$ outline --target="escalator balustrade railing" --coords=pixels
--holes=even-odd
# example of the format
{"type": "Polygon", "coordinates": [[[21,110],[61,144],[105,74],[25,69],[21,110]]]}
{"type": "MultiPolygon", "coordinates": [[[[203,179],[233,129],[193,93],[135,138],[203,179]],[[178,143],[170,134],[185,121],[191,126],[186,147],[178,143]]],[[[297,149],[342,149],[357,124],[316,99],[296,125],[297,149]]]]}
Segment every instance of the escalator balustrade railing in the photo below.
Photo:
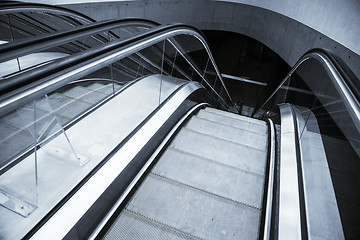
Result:
{"type": "MultiPolygon", "coordinates": [[[[145,32],[124,40],[117,39],[92,48],[51,62],[43,66],[9,77],[8,80],[18,83],[20,87],[0,95],[0,113],[2,125],[7,127],[1,146],[15,146],[4,142],[10,140],[14,143],[27,139],[21,147],[1,157],[1,193],[4,200],[0,204],[25,218],[31,217],[33,212],[43,208],[44,194],[57,201],[46,204],[46,208],[58,201],[50,192],[44,192],[45,165],[59,163],[45,160],[45,156],[60,160],[61,168],[50,167],[55,171],[67,171],[75,176],[85,174],[89,167],[97,164],[103,160],[88,156],[86,151],[79,151],[79,141],[74,139],[77,135],[68,132],[90,116],[107,104],[120,98],[126,93],[137,101],[147,96],[142,105],[151,105],[148,109],[144,107],[138,108],[140,112],[146,110],[148,114],[157,109],[168,99],[172,92],[188,83],[195,89],[200,89],[200,82],[207,91],[207,95],[214,105],[227,110],[231,108],[232,102],[206,42],[203,37],[196,29],[180,24],[154,27],[145,32]],[[26,178],[19,177],[26,171],[26,178]],[[215,71],[217,75],[206,74],[215,71]],[[129,71],[123,72],[129,65],[129,71]]],[[[112,121],[119,119],[118,125],[120,130],[125,127],[121,119],[127,119],[128,110],[117,116],[112,121]]],[[[60,190],[62,196],[72,190],[69,188],[60,190]]],[[[144,120],[140,117],[138,121],[131,121],[131,126],[144,120]]],[[[66,186],[75,186],[68,178],[66,186]]],[[[125,107],[132,102],[120,101],[125,107]]],[[[54,179],[55,183],[62,179],[54,179]]],[[[131,132],[130,128],[124,132],[131,132]]],[[[54,173],[50,176],[58,176],[54,173]]]]}
{"type": "MultiPolygon", "coordinates": [[[[255,114],[256,118],[276,118],[280,115],[276,107],[280,104],[288,103],[296,106],[303,120],[302,124],[298,123],[297,138],[303,146],[308,146],[301,154],[308,157],[314,152],[311,147],[320,146],[315,149],[320,153],[304,160],[304,165],[313,166],[299,170],[304,177],[308,176],[309,180],[304,181],[304,185],[316,183],[310,172],[317,169],[319,159],[326,159],[320,164],[329,172],[328,176],[332,184],[326,183],[334,189],[336,199],[331,199],[337,203],[342,227],[341,231],[336,231],[340,228],[334,226],[333,230],[339,233],[339,238],[350,238],[356,235],[355,225],[360,223],[355,223],[350,219],[358,219],[354,214],[357,210],[347,211],[349,204],[358,209],[356,188],[359,176],[360,168],[360,105],[357,92],[353,90],[356,84],[349,84],[349,81],[358,81],[344,75],[345,71],[339,69],[340,65],[334,63],[335,60],[317,49],[304,55],[295,65],[291,71],[268,99],[255,114]],[[347,190],[343,191],[345,185],[347,190]],[[323,151],[319,152],[320,147],[323,151]]],[[[314,218],[306,220],[308,224],[300,224],[314,230],[314,218]]],[[[302,207],[312,216],[312,202],[302,207]]],[[[316,201],[324,200],[323,196],[316,201]]],[[[335,219],[334,224],[339,222],[335,219]]],[[[319,170],[318,175],[323,171],[319,170]]],[[[310,230],[307,234],[311,235],[310,230]]]]}
{"type": "Polygon", "coordinates": [[[50,32],[50,33],[0,45],[0,75],[2,78],[0,82],[0,89],[7,92],[16,87],[18,87],[8,80],[6,80],[10,77],[38,66],[40,64],[44,64],[61,57],[77,53],[119,38],[123,40],[137,34],[145,31],[159,24],[148,20],[136,19],[119,19],[86,24],[74,27],[68,30],[62,31],[50,32]]]}

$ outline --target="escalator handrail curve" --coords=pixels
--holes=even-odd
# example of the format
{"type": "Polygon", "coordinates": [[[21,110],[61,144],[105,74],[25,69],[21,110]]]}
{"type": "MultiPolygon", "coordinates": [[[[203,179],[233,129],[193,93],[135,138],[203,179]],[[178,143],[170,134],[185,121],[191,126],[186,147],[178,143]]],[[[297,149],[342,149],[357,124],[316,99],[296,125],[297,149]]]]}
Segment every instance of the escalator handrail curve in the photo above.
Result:
{"type": "Polygon", "coordinates": [[[360,89],[359,85],[360,81],[352,71],[341,58],[338,57],[330,51],[325,49],[317,48],[310,50],[305,54],[308,54],[314,52],[320,52],[325,55],[330,59],[334,66],[337,70],[346,83],[348,85],[358,101],[360,100],[360,89]]]}
{"type": "Polygon", "coordinates": [[[0,14],[2,15],[14,13],[35,12],[47,14],[60,15],[72,18],[72,19],[76,20],[81,24],[86,24],[95,22],[95,20],[85,15],[75,11],[61,7],[37,3],[32,3],[12,2],[5,2],[0,4],[0,14]]]}
{"type": "Polygon", "coordinates": [[[351,80],[345,80],[342,74],[340,74],[337,68],[340,66],[333,63],[332,59],[328,57],[328,54],[325,54],[324,51],[320,51],[317,49],[313,49],[315,50],[310,51],[301,57],[291,70],[274,91],[262,105],[255,113],[255,117],[261,110],[263,110],[270,100],[274,97],[284,84],[299,67],[301,65],[305,62],[311,59],[315,59],[321,63],[327,71],[330,76],[331,74],[332,83],[337,90],[352,118],[357,128],[360,132],[360,105],[359,100],[347,83],[347,82],[351,80]]]}
{"type": "MultiPolygon", "coordinates": [[[[88,50],[83,51],[55,61],[44,66],[22,73],[10,78],[14,82],[20,83],[22,87],[13,91],[0,96],[0,113],[3,115],[30,101],[35,99],[59,88],[74,80],[79,73],[90,69],[99,64],[102,68],[115,59],[120,59],[163,40],[168,39],[177,35],[190,35],[198,39],[205,49],[211,61],[214,66],[222,86],[225,90],[230,102],[225,105],[233,105],[233,102],[224,83],[220,73],[216,65],[207,43],[201,32],[195,28],[184,24],[172,24],[170,25],[165,25],[153,28],[145,32],[124,40],[115,40],[88,50]]],[[[225,102],[209,83],[209,87],[225,102]]]]}
{"type": "MultiPolygon", "coordinates": [[[[112,20],[109,20],[82,25],[78,26],[66,31],[59,31],[51,33],[44,35],[32,37],[31,39],[26,39],[13,42],[6,44],[0,45],[0,62],[4,62],[10,60],[21,57],[28,54],[43,50],[45,49],[72,41],[78,38],[105,31],[116,28],[131,26],[150,27],[154,27],[160,25],[155,22],[149,20],[139,19],[116,19],[112,20]]],[[[4,87],[0,84],[0,92],[5,91],[4,87]]]]}

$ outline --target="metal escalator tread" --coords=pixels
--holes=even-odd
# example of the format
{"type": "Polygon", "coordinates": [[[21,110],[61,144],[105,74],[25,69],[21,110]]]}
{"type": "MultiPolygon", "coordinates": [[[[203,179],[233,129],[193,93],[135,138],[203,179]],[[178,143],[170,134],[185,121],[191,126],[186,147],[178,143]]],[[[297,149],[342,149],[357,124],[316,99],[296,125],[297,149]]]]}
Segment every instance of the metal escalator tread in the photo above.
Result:
{"type": "Polygon", "coordinates": [[[210,113],[218,114],[224,116],[233,118],[250,123],[256,124],[260,126],[266,126],[266,122],[256,119],[247,117],[240,115],[228,112],[227,112],[213,108],[208,108],[210,107],[206,108],[205,107],[205,111],[212,112],[210,113]]]}
{"type": "Polygon", "coordinates": [[[104,239],[108,240],[129,239],[155,239],[153,240],[162,239],[174,239],[179,240],[186,239],[197,240],[202,238],[195,237],[191,235],[158,222],[143,216],[131,211],[125,209],[118,217],[115,224],[111,227],[108,233],[112,233],[104,235],[104,239]]]}
{"type": "Polygon", "coordinates": [[[169,148],[163,155],[157,165],[152,169],[152,173],[165,178],[173,180],[210,193],[257,209],[261,209],[261,199],[257,197],[263,195],[263,184],[264,178],[260,175],[251,173],[238,168],[223,164],[218,162],[188,154],[169,148]],[[177,171],[180,169],[186,169],[186,171],[177,171]],[[243,183],[243,187],[239,188],[237,187],[243,183]],[[176,158],[176,162],[172,160],[176,158]],[[234,183],[231,185],[228,183],[234,183]]]}
{"type": "Polygon", "coordinates": [[[265,169],[265,162],[264,160],[268,154],[266,152],[258,149],[224,140],[219,138],[213,137],[183,128],[170,145],[172,147],[188,153],[219,162],[257,174],[264,175],[265,169]]]}
{"type": "Polygon", "coordinates": [[[266,133],[262,134],[255,134],[252,132],[245,129],[241,129],[234,127],[230,125],[225,125],[194,116],[191,120],[187,123],[186,128],[200,133],[206,134],[210,136],[214,136],[218,138],[236,143],[244,145],[265,151],[267,150],[267,144],[261,145],[257,144],[260,142],[266,142],[267,137],[266,133]]]}
{"type": "Polygon", "coordinates": [[[208,121],[211,121],[225,125],[228,125],[233,127],[238,128],[251,132],[261,135],[267,135],[267,129],[266,125],[262,125],[242,120],[244,119],[237,119],[233,117],[221,115],[221,114],[208,111],[200,111],[196,116],[200,118],[205,119],[208,121]]]}
{"type": "MultiPolygon", "coordinates": [[[[185,239],[197,238],[204,239],[257,239],[259,235],[262,202],[264,187],[267,138],[263,136],[263,140],[258,141],[258,146],[247,146],[244,142],[225,136],[233,133],[241,138],[240,129],[234,130],[239,132],[234,133],[232,127],[213,122],[207,123],[194,116],[176,136],[126,205],[123,210],[105,235],[105,239],[139,239],[139,236],[153,237],[157,239],[179,239],[173,235],[169,235],[167,231],[180,232],[185,239]],[[152,226],[151,230],[141,227],[145,224],[152,226]],[[130,212],[133,218],[126,221],[130,212]],[[166,225],[166,231],[160,230],[166,225]],[[225,133],[219,133],[226,128],[225,133]],[[150,231],[148,236],[146,231],[150,231]]],[[[247,132],[244,138],[259,137],[257,133],[247,132]]],[[[246,118],[232,120],[241,121],[246,125],[246,118]]],[[[223,116],[224,120],[229,116],[223,116]]]]}

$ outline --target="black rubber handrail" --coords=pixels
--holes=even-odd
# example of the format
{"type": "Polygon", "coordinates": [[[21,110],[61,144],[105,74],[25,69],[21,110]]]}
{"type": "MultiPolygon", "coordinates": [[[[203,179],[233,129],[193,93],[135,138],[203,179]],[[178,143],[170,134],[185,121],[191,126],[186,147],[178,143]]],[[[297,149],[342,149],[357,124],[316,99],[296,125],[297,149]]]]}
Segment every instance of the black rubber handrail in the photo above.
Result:
{"type": "MultiPolygon", "coordinates": [[[[93,105],[88,109],[73,118],[63,126],[64,130],[69,128],[94,111],[114,97],[143,79],[142,77],[132,81],[126,83],[119,89],[114,92],[116,93],[109,94],[104,98],[97,103],[93,105]]],[[[30,154],[32,154],[34,150],[34,146],[29,146],[23,150],[25,151],[20,152],[17,156],[13,157],[11,161],[0,167],[0,176],[5,173],[20,162],[26,157],[30,154]]],[[[75,85],[82,82],[105,82],[114,83],[114,80],[108,79],[80,79],[82,80],[70,82],[68,85],[75,85]]],[[[37,149],[40,148],[40,145],[50,141],[57,136],[58,136],[59,132],[55,132],[46,139],[42,141],[37,143],[37,149]]],[[[119,84],[120,82],[115,81],[115,84],[119,84]]]]}
{"type": "Polygon", "coordinates": [[[352,71],[342,59],[338,57],[330,51],[325,49],[316,48],[309,51],[305,54],[303,55],[314,52],[320,52],[327,56],[331,61],[337,70],[349,87],[359,102],[360,98],[360,81],[359,79],[352,71]]]}
{"type": "MultiPolygon", "coordinates": [[[[313,54],[317,55],[322,56],[330,62],[333,67],[336,71],[335,75],[340,77],[340,78],[348,88],[349,93],[352,97],[354,101],[359,102],[360,98],[360,88],[359,79],[352,72],[345,63],[341,61],[336,57],[328,51],[324,49],[317,48],[308,51],[300,58],[291,70],[282,81],[279,85],[263,104],[259,108],[255,110],[253,116],[261,116],[260,111],[263,110],[266,105],[278,91],[282,86],[296,70],[303,62],[310,58],[313,54]]],[[[267,110],[271,108],[269,106],[267,110]]],[[[358,112],[356,109],[354,112],[358,112]]]]}
{"type": "MultiPolygon", "coordinates": [[[[145,32],[124,40],[115,40],[88,50],[83,51],[61,59],[56,60],[53,62],[44,66],[19,74],[8,79],[15,85],[20,87],[15,90],[4,93],[0,98],[0,104],[2,115],[14,107],[19,106],[20,102],[25,103],[25,101],[30,101],[38,97],[65,85],[75,79],[71,78],[63,78],[64,74],[77,70],[80,68],[86,66],[96,61],[101,61],[105,57],[117,53],[121,50],[128,49],[131,45],[138,44],[144,45],[144,42],[150,41],[150,39],[157,39],[161,35],[165,35],[171,32],[175,34],[191,34],[202,42],[218,74],[220,74],[211,55],[210,50],[201,32],[190,26],[182,24],[174,24],[170,25],[166,25],[153,28],[145,32]],[[53,80],[57,79],[55,83],[53,80]]],[[[228,102],[227,104],[232,104],[232,100],[220,75],[219,77],[220,81],[227,94],[228,102]]],[[[216,93],[212,86],[207,83],[209,88],[216,93]]],[[[217,94],[220,99],[224,100],[217,94]]],[[[108,62],[102,64],[110,64],[108,62]]]]}
{"type": "Polygon", "coordinates": [[[0,14],[22,13],[27,12],[36,12],[45,14],[49,14],[65,16],[77,21],[79,25],[91,23],[95,22],[95,20],[85,15],[75,11],[68,9],[56,6],[54,6],[43,4],[35,3],[31,3],[13,2],[8,1],[4,2],[0,2],[0,14]]]}
{"type": "MultiPolygon", "coordinates": [[[[59,31],[51,33],[45,35],[37,36],[27,39],[17,41],[6,44],[0,45],[0,62],[4,62],[10,60],[24,56],[28,54],[36,52],[73,41],[81,37],[87,36],[112,29],[117,28],[132,26],[146,27],[150,28],[160,25],[157,23],[149,20],[139,19],[116,19],[114,20],[108,20],[75,27],[69,30],[63,31],[59,31]]],[[[3,91],[3,87],[0,82],[0,92],[3,91]]]]}

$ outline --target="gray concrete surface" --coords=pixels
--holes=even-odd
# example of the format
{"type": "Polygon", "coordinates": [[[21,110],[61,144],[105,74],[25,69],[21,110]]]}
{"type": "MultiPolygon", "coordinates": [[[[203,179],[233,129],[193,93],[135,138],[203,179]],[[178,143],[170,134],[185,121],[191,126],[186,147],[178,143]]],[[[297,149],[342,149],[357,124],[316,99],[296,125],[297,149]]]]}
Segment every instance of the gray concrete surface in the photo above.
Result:
{"type": "MultiPolygon", "coordinates": [[[[345,0],[341,1],[333,0],[324,1],[318,0],[294,0],[290,1],[276,0],[262,1],[240,0],[219,0],[211,2],[217,2],[216,4],[221,7],[224,3],[243,4],[266,9],[282,15],[286,16],[312,28],[317,31],[331,38],[357,53],[360,54],[360,47],[357,43],[360,32],[360,28],[358,28],[360,21],[360,3],[356,0],[345,0]]],[[[98,0],[45,0],[29,1],[30,2],[38,2],[54,4],[68,4],[98,2],[98,0]]],[[[217,8],[216,14],[214,12],[214,17],[226,18],[224,8],[217,8]]],[[[114,5],[114,2],[125,2],[126,6],[132,5],[134,1],[115,0],[106,0],[100,2],[110,2],[114,5]]],[[[152,4],[165,4],[170,1],[143,1],[145,5],[152,4]]],[[[172,1],[178,4],[182,1],[172,1]]],[[[187,4],[192,1],[183,1],[187,4]]]]}

